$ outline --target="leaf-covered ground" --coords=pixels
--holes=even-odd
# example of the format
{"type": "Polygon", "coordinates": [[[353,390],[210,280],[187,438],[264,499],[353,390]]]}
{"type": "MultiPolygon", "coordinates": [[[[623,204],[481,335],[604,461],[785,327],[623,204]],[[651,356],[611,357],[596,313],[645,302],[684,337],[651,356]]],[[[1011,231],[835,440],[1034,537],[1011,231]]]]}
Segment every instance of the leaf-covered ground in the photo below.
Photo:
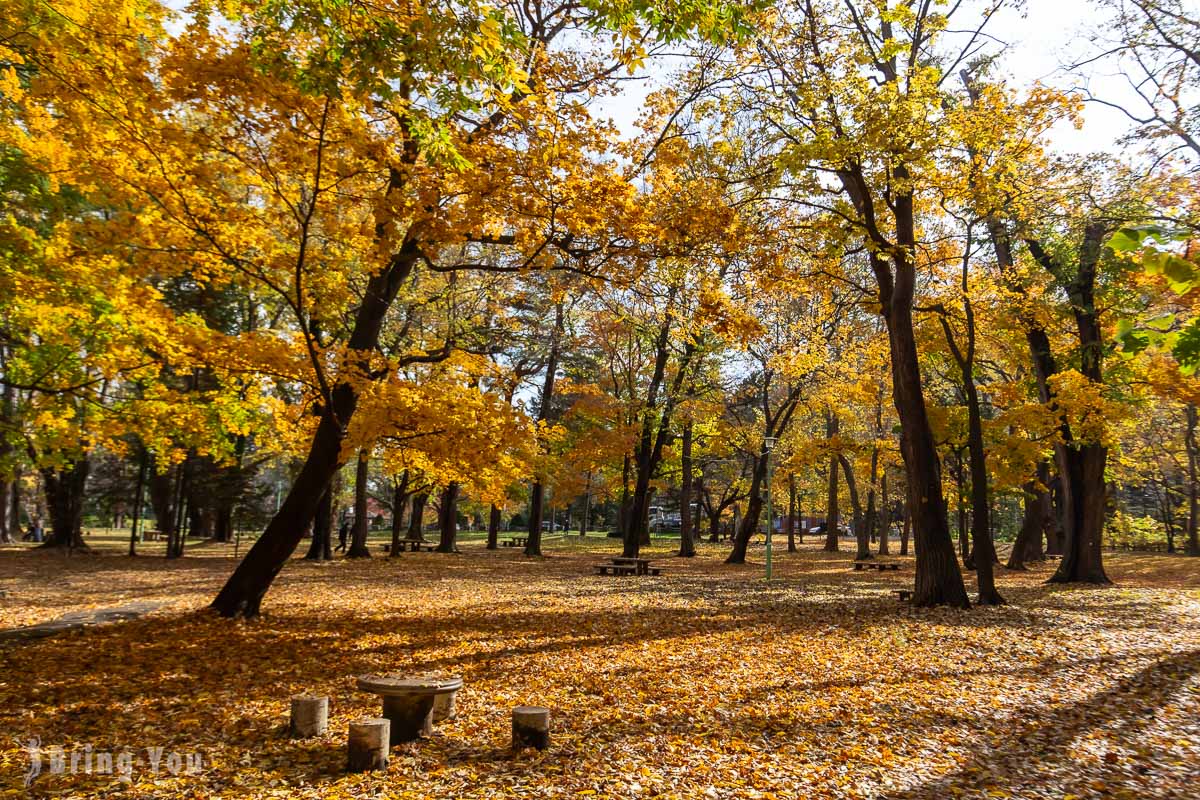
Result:
{"type": "Polygon", "coordinates": [[[289,565],[268,598],[263,619],[237,624],[200,612],[234,562],[211,546],[177,562],[106,555],[64,557],[22,549],[0,551],[0,626],[30,624],[73,610],[151,598],[167,605],[144,619],[0,648],[0,794],[81,797],[316,797],[455,798],[536,797],[785,798],[1195,798],[1200,780],[1200,560],[1125,553],[1109,557],[1113,589],[1046,587],[1047,566],[999,578],[1011,606],[968,611],[918,610],[897,602],[888,590],[911,582],[911,563],[900,574],[851,573],[848,553],[779,554],[774,583],[764,584],[761,565],[723,566],[724,547],[705,544],[695,560],[668,559],[667,544],[656,550],[670,573],[645,579],[593,577],[588,566],[614,551],[612,541],[552,542],[547,559],[531,561],[512,549],[490,553],[472,541],[460,555],[406,554],[400,559],[289,565]],[[445,670],[463,674],[457,719],[439,724],[433,737],[395,749],[385,774],[349,775],[343,772],[347,722],[379,711],[374,697],[355,691],[353,675],[377,670],[445,670]],[[29,737],[73,751],[133,751],[139,759],[129,786],[108,775],[42,775],[25,790],[29,737]],[[323,739],[295,741],[284,736],[289,696],[304,691],[331,695],[330,731],[323,739]],[[509,753],[509,710],[522,703],[552,708],[553,744],[546,752],[509,753]],[[202,754],[200,774],[175,777],[148,769],[146,747],[202,754]]]}

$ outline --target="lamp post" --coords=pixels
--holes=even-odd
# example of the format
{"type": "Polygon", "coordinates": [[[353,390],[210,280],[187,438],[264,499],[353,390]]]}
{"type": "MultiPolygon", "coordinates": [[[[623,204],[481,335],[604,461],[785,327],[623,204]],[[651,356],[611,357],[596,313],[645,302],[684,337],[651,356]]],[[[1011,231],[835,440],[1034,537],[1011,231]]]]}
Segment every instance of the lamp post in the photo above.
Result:
{"type": "Polygon", "coordinates": [[[767,505],[767,528],[765,546],[765,578],[768,582],[772,577],[772,545],[773,523],[773,511],[771,491],[773,476],[773,470],[772,453],[778,438],[769,436],[764,438],[764,448],[766,452],[767,489],[766,493],[767,505]]]}

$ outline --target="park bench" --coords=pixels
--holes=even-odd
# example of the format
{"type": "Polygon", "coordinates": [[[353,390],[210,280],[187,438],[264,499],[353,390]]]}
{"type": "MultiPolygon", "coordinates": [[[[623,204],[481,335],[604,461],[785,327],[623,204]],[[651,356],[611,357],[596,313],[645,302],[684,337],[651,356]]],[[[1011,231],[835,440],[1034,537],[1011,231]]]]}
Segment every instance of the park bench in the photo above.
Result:
{"type": "Polygon", "coordinates": [[[896,590],[892,590],[893,594],[897,595],[899,601],[903,602],[909,600],[912,596],[913,593],[912,590],[902,589],[898,589],[896,590]]]}
{"type": "Polygon", "coordinates": [[[869,569],[874,569],[882,572],[886,570],[898,571],[900,564],[897,562],[871,562],[857,561],[852,563],[854,571],[862,571],[864,568],[869,569]]]}
{"type": "Polygon", "coordinates": [[[526,547],[528,542],[528,537],[518,537],[514,536],[507,539],[503,542],[503,546],[508,547],[526,547]]]}

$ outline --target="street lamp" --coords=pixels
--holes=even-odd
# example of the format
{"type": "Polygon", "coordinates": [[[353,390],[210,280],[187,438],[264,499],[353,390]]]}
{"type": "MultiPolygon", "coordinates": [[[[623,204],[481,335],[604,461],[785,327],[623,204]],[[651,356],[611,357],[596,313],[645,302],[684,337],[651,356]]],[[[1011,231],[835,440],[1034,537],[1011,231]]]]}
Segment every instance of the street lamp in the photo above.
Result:
{"type": "Polygon", "coordinates": [[[765,567],[765,578],[768,582],[772,577],[772,545],[773,523],[773,510],[771,493],[773,474],[772,452],[778,440],[777,437],[764,437],[764,445],[767,461],[766,467],[767,473],[767,529],[765,546],[766,550],[765,567]]]}

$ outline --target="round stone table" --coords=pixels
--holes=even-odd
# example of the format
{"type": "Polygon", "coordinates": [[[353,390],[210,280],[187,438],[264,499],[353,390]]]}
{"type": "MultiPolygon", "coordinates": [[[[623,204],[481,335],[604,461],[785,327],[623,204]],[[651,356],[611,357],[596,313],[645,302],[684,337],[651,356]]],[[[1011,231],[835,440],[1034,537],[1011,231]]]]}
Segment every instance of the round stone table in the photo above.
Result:
{"type": "Polygon", "coordinates": [[[439,719],[454,716],[453,701],[454,695],[464,684],[460,676],[430,675],[415,675],[400,673],[377,674],[357,677],[357,685],[359,689],[382,697],[382,716],[390,721],[390,745],[414,740],[431,733],[436,702],[444,713],[436,715],[439,719]]]}

